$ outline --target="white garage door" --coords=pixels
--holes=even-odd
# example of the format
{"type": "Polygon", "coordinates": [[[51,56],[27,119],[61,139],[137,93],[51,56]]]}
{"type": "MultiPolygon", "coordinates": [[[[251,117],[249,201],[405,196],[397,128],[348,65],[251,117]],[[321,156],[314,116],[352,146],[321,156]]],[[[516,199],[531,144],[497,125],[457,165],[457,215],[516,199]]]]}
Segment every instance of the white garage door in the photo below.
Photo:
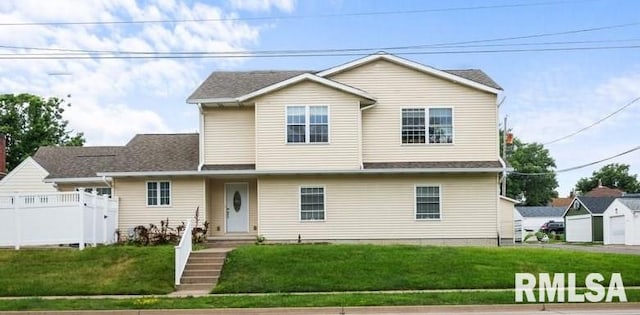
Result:
{"type": "Polygon", "coordinates": [[[625,218],[623,214],[619,216],[614,216],[610,217],[610,224],[609,231],[610,235],[609,238],[610,244],[625,244],[625,218]]]}
{"type": "Polygon", "coordinates": [[[591,218],[589,214],[585,216],[573,216],[575,217],[567,216],[566,219],[566,242],[591,242],[592,240],[591,218]]]}

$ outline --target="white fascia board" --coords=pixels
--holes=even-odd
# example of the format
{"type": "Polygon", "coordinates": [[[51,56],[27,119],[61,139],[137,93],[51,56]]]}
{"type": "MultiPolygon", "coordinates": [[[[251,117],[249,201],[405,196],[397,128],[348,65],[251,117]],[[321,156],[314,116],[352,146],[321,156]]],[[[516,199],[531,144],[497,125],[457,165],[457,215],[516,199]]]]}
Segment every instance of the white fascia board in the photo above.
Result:
{"type": "Polygon", "coordinates": [[[79,177],[75,178],[54,178],[44,179],[43,181],[46,183],[79,183],[98,182],[102,182],[106,181],[111,182],[113,178],[109,177],[79,177]]]}
{"type": "Polygon", "coordinates": [[[501,90],[490,87],[462,77],[458,76],[412,61],[389,54],[383,53],[377,53],[379,54],[370,55],[336,67],[328,69],[318,73],[317,76],[325,77],[335,73],[338,73],[373,61],[382,59],[405,66],[412,69],[456,82],[476,89],[498,95],[501,91],[501,90]]]}
{"type": "Polygon", "coordinates": [[[187,99],[187,103],[190,104],[201,104],[205,107],[207,103],[216,103],[214,104],[223,103],[237,103],[237,99],[235,98],[206,98],[204,99],[187,99]]]}
{"type": "Polygon", "coordinates": [[[299,82],[306,80],[309,80],[324,85],[358,96],[371,101],[375,103],[376,99],[373,96],[363,91],[337,82],[308,73],[304,73],[297,76],[266,87],[245,95],[238,97],[237,101],[241,103],[253,98],[260,96],[299,82]]]}
{"type": "Polygon", "coordinates": [[[287,175],[306,174],[310,175],[323,174],[395,174],[436,173],[498,173],[503,170],[500,168],[417,168],[412,169],[404,168],[392,168],[388,169],[364,169],[342,170],[246,170],[229,170],[175,171],[160,171],[138,172],[124,172],[98,173],[98,175],[105,176],[116,177],[173,176],[187,176],[210,175],[287,175]]]}
{"type": "Polygon", "coordinates": [[[512,203],[517,204],[521,202],[522,201],[517,200],[504,196],[499,196],[499,198],[512,203]]]}

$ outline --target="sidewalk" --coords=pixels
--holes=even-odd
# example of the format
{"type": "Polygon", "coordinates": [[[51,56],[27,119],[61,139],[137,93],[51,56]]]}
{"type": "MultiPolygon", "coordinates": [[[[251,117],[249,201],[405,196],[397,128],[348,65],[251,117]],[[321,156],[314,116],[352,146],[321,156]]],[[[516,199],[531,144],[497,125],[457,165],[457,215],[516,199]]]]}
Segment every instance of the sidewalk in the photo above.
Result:
{"type": "Polygon", "coordinates": [[[170,315],[174,314],[189,315],[219,315],[223,314],[238,315],[260,314],[269,315],[291,314],[310,315],[324,315],[329,314],[344,315],[355,314],[362,315],[369,314],[382,315],[401,314],[405,315],[430,314],[467,314],[471,313],[476,315],[505,314],[535,315],[546,314],[640,314],[640,303],[590,304],[570,304],[543,304],[503,305],[478,305],[456,306],[421,306],[349,307],[289,308],[231,309],[163,310],[131,310],[109,311],[53,311],[31,312],[0,312],[0,314],[15,315],[33,314],[42,315],[69,315],[92,314],[117,315],[170,315]]]}

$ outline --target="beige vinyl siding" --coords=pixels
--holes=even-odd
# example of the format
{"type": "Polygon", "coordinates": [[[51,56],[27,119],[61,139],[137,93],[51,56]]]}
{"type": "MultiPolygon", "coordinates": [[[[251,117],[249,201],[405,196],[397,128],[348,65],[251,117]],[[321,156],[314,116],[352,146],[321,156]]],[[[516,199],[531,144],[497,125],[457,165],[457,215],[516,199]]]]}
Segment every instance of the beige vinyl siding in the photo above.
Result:
{"type": "Polygon", "coordinates": [[[500,229],[502,238],[514,238],[514,213],[515,209],[514,207],[514,203],[501,198],[499,199],[500,213],[500,229]]]}
{"type": "Polygon", "coordinates": [[[363,162],[379,162],[402,161],[496,160],[498,156],[497,117],[496,95],[474,89],[386,61],[379,60],[345,72],[334,75],[330,79],[365,90],[376,97],[378,101],[376,106],[363,111],[363,162]],[[401,111],[403,107],[453,107],[454,144],[401,144],[401,111]]]}
{"type": "Polygon", "coordinates": [[[258,156],[256,168],[260,170],[287,170],[302,169],[309,170],[328,169],[332,170],[355,169],[360,168],[359,149],[359,130],[358,126],[359,100],[355,97],[317,83],[303,82],[260,98],[256,102],[256,112],[257,122],[256,126],[257,152],[258,156]],[[286,106],[307,106],[328,105],[329,119],[329,143],[290,144],[286,143],[286,106]]]}
{"type": "Polygon", "coordinates": [[[493,174],[469,174],[467,175],[434,175],[416,176],[402,175],[349,177],[339,176],[262,177],[258,181],[260,234],[265,236],[269,240],[296,240],[299,234],[303,240],[324,239],[330,240],[347,239],[495,239],[497,234],[497,176],[493,174]],[[307,221],[303,222],[299,221],[299,187],[308,186],[325,186],[325,220],[316,222],[307,221]],[[441,220],[415,220],[415,185],[439,185],[441,190],[441,220]]]}
{"type": "Polygon", "coordinates": [[[214,236],[224,236],[225,234],[226,219],[225,196],[225,183],[248,183],[249,195],[249,229],[248,234],[257,235],[258,224],[257,209],[257,183],[256,179],[249,179],[245,180],[241,179],[226,180],[220,179],[209,179],[207,182],[207,198],[208,212],[207,216],[210,226],[209,235],[214,236]]]}
{"type": "Polygon", "coordinates": [[[202,133],[204,134],[204,152],[205,164],[255,164],[255,118],[254,108],[250,106],[242,106],[240,107],[231,107],[209,108],[204,108],[204,124],[202,133]]]}
{"type": "Polygon", "coordinates": [[[0,181],[0,194],[9,194],[15,192],[36,192],[40,193],[47,192],[55,192],[57,191],[53,184],[43,182],[44,178],[48,176],[48,172],[42,168],[31,158],[27,158],[0,181]]]}
{"type": "Polygon", "coordinates": [[[68,192],[75,191],[75,189],[80,187],[85,188],[106,188],[110,187],[108,186],[103,182],[94,182],[92,183],[69,183],[59,184],[57,185],[58,191],[64,192],[68,192]]]}
{"type": "Polygon", "coordinates": [[[161,220],[169,219],[170,226],[174,228],[187,220],[194,218],[197,207],[200,207],[200,223],[204,222],[206,214],[206,209],[204,203],[204,178],[115,178],[112,189],[113,194],[119,198],[119,219],[118,226],[123,235],[127,235],[129,229],[139,225],[143,225],[147,226],[152,223],[159,226],[161,220]],[[146,181],[164,181],[168,179],[171,183],[171,206],[147,206],[146,193],[146,181]]]}

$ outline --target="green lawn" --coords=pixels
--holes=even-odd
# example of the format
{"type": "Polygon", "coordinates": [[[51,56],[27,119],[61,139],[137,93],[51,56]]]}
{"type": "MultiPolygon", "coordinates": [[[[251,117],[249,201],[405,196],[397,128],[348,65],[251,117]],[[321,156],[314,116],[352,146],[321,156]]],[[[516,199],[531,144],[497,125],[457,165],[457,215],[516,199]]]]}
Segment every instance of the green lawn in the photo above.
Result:
{"type": "MultiPolygon", "coordinates": [[[[514,304],[514,292],[475,292],[471,293],[453,292],[445,293],[414,293],[380,294],[369,293],[363,294],[331,294],[321,295],[317,294],[301,295],[280,294],[263,296],[215,296],[195,298],[161,298],[147,297],[128,299],[65,299],[53,300],[35,299],[5,300],[0,302],[0,311],[20,311],[67,310],[112,310],[135,309],[197,309],[220,308],[260,308],[283,307],[324,307],[424,305],[462,305],[495,304],[514,304]]],[[[632,290],[626,289],[628,302],[640,302],[640,290],[632,290]]]]}
{"type": "Polygon", "coordinates": [[[172,292],[174,267],[173,246],[145,247],[121,246],[102,246],[95,248],[87,248],[82,251],[75,249],[40,249],[0,250],[0,296],[76,295],[117,294],[159,294],[172,292]]]}
{"type": "Polygon", "coordinates": [[[266,246],[248,246],[239,248],[229,254],[220,279],[213,293],[260,292],[311,292],[431,289],[514,288],[514,273],[521,272],[577,273],[577,286],[583,286],[586,274],[594,272],[602,273],[608,278],[611,272],[621,272],[625,286],[640,286],[640,256],[591,253],[552,249],[526,248],[438,247],[411,246],[338,245],[270,245],[266,246]]]}

